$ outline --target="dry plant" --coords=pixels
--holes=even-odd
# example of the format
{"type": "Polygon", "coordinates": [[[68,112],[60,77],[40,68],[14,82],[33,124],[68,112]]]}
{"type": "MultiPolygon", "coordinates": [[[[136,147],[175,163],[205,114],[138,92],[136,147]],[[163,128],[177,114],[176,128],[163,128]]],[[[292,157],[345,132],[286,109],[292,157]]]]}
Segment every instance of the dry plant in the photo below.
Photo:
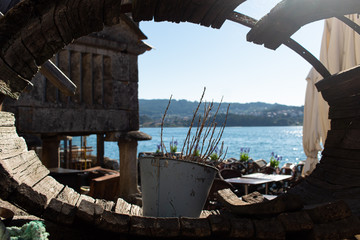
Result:
{"type": "MultiPolygon", "coordinates": [[[[218,114],[223,98],[218,106],[214,115],[210,114],[214,107],[214,102],[208,103],[204,102],[204,109],[203,113],[198,116],[198,113],[203,100],[205,94],[206,88],[204,88],[203,92],[198,105],[195,111],[186,137],[180,154],[179,158],[185,160],[200,162],[204,162],[208,160],[211,154],[217,150],[225,128],[230,105],[229,103],[223,124],[220,128],[218,132],[216,132],[217,128],[216,118],[218,114]],[[197,121],[197,126],[195,130],[195,135],[192,134],[194,126],[195,121],[197,121]]],[[[164,121],[168,110],[171,103],[172,96],[171,96],[163,116],[161,126],[161,151],[164,156],[169,157],[173,157],[173,155],[168,153],[163,142],[163,133],[164,121]]],[[[225,158],[227,150],[224,152],[224,142],[222,142],[220,148],[218,156],[219,156],[219,159],[224,155],[225,158]]]]}

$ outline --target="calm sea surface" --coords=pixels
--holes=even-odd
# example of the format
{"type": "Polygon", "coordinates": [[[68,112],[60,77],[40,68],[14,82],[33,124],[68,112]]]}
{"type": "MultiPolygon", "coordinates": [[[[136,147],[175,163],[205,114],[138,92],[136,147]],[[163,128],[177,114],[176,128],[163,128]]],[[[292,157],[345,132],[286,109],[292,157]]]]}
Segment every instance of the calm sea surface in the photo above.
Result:
{"type": "MultiPolygon", "coordinates": [[[[302,145],[302,126],[292,126],[288,127],[226,127],[222,139],[224,142],[224,146],[228,148],[226,158],[233,157],[239,159],[240,149],[243,148],[250,148],[250,152],[249,155],[254,159],[265,159],[268,163],[272,152],[282,156],[282,160],[280,166],[287,162],[295,163],[306,159],[302,145]]],[[[156,146],[160,143],[160,128],[142,128],[139,130],[152,136],[153,139],[149,141],[142,141],[138,143],[138,152],[152,152],[156,150],[156,146]]],[[[168,150],[172,138],[180,143],[179,144],[178,150],[180,150],[189,128],[164,128],[163,139],[168,150]]],[[[117,143],[113,142],[105,142],[105,156],[115,159],[119,159],[119,153],[117,143]]],[[[92,146],[96,152],[96,136],[93,135],[87,138],[87,145],[92,146]]],[[[75,145],[79,145],[79,138],[75,138],[73,141],[75,145]]]]}

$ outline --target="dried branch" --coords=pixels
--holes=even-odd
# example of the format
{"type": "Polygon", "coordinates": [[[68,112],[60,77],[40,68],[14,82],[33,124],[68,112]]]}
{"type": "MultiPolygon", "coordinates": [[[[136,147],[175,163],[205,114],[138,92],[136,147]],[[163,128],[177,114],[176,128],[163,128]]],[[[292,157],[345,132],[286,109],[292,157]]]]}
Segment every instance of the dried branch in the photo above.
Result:
{"type": "Polygon", "coordinates": [[[167,106],[165,110],[164,114],[162,118],[161,127],[161,151],[164,155],[164,149],[167,154],[166,148],[163,141],[163,133],[164,121],[168,110],[171,103],[172,97],[172,95],[171,95],[167,106]]]}
{"type": "MultiPolygon", "coordinates": [[[[186,136],[183,146],[181,153],[181,156],[183,156],[184,149],[187,143],[188,140],[189,142],[192,127],[197,114],[199,108],[202,102],[206,89],[206,87],[204,87],[204,89],[198,105],[194,113],[193,118],[190,125],[187,136],[186,136]]],[[[188,154],[187,152],[186,156],[188,154]]]]}

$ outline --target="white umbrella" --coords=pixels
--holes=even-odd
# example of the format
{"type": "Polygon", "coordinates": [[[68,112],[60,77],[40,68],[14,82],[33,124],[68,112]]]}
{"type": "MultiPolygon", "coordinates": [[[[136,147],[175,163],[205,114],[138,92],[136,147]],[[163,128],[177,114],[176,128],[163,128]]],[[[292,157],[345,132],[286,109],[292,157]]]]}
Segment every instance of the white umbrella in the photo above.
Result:
{"type": "MultiPolygon", "coordinates": [[[[315,168],[318,161],[317,155],[322,149],[320,143],[324,143],[327,136],[327,132],[330,128],[330,121],[328,118],[328,113],[329,107],[320,94],[316,89],[314,84],[323,78],[313,67],[307,77],[307,86],[304,110],[303,139],[303,145],[304,151],[307,157],[303,170],[302,175],[305,176],[309,175],[315,168]]],[[[320,60],[332,75],[336,73],[354,66],[360,64],[360,38],[356,32],[336,18],[326,19],[325,22],[324,31],[321,45],[320,60]]],[[[357,14],[346,16],[359,25],[360,21],[357,14]]]]}

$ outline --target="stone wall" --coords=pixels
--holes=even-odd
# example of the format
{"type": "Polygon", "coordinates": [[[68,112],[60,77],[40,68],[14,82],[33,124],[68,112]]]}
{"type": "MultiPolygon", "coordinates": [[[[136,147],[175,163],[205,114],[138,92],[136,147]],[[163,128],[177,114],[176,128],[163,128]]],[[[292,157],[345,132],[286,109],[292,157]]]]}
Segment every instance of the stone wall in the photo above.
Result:
{"type": "Polygon", "coordinates": [[[4,105],[4,110],[14,112],[17,118],[17,130],[22,133],[79,135],[103,132],[126,132],[139,129],[138,102],[138,73],[137,56],[150,49],[140,39],[146,38],[129,18],[123,16],[119,24],[112,27],[106,27],[103,31],[80,38],[60,51],[51,59],[77,86],[76,95],[67,97],[39,72],[32,81],[34,86],[26,90],[17,101],[8,99],[4,105]]]}

